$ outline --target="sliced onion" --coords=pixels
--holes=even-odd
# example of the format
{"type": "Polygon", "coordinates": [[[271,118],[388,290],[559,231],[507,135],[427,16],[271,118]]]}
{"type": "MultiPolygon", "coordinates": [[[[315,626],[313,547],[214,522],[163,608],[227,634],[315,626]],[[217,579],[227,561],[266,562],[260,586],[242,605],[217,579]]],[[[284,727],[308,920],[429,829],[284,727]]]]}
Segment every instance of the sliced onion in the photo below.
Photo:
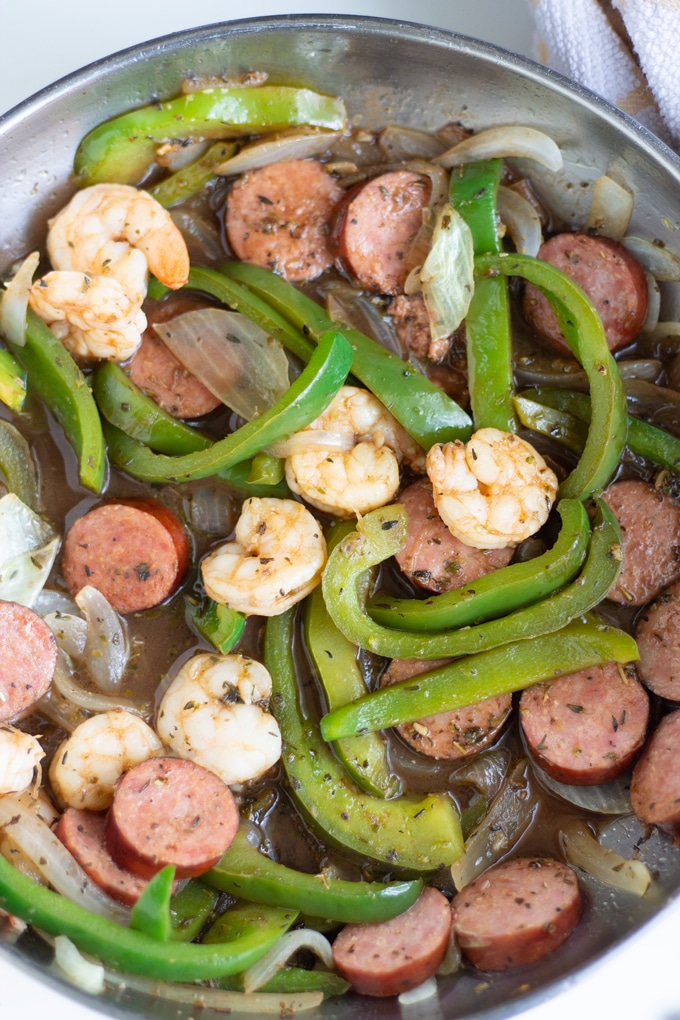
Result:
{"type": "Polygon", "coordinates": [[[169,322],[155,325],[154,330],[172,352],[210,391],[235,412],[248,421],[267,410],[285,393],[289,385],[288,360],[283,346],[243,314],[216,308],[210,308],[185,313],[176,317],[169,322]]]}
{"type": "Polygon", "coordinates": [[[323,992],[319,991],[291,994],[262,992],[249,994],[195,985],[150,980],[132,975],[106,970],[106,983],[123,991],[134,989],[156,999],[190,1005],[196,1010],[207,1008],[219,1012],[240,1014],[269,1015],[289,1017],[301,1012],[317,1008],[323,1001],[323,992]]]}
{"type": "Polygon", "coordinates": [[[144,717],[148,711],[148,706],[120,696],[112,696],[88,690],[77,683],[70,662],[61,650],[57,658],[57,663],[53,677],[53,685],[60,695],[69,703],[92,714],[104,712],[114,709],[122,708],[135,714],[144,717]]]}
{"type": "Polygon", "coordinates": [[[498,209],[501,220],[505,223],[509,234],[518,252],[536,257],[543,240],[542,227],[540,218],[534,206],[520,193],[509,188],[502,186],[498,190],[498,209]]]}
{"type": "Polygon", "coordinates": [[[454,770],[449,778],[452,783],[465,783],[473,786],[481,794],[490,800],[496,795],[505,779],[511,760],[510,751],[504,747],[498,747],[473,756],[470,760],[465,762],[454,770]]]}
{"type": "Polygon", "coordinates": [[[429,978],[420,985],[408,991],[399,994],[397,1000],[400,1006],[411,1006],[430,998],[437,993],[437,982],[435,976],[429,978]]]}
{"type": "Polygon", "coordinates": [[[100,994],[105,991],[105,972],[103,966],[99,963],[95,963],[85,958],[67,936],[59,935],[54,938],[55,957],[54,962],[61,973],[76,987],[83,991],[93,995],[100,994]]]}
{"type": "Polygon", "coordinates": [[[74,598],[87,620],[87,638],[83,657],[91,678],[98,689],[106,693],[118,691],[122,682],[129,657],[129,649],[125,627],[122,619],[102,593],[92,586],[84,586],[74,598]]]}
{"type": "Polygon", "coordinates": [[[647,283],[648,298],[647,311],[641,327],[641,333],[649,333],[654,331],[658,327],[661,305],[661,292],[658,283],[651,273],[645,270],[645,275],[647,283]]]}
{"type": "Polygon", "coordinates": [[[596,231],[600,234],[620,241],[627,232],[634,207],[634,197],[632,193],[618,184],[606,174],[594,180],[592,202],[587,220],[583,228],[584,232],[591,231],[596,231]]]}
{"type": "Polygon", "coordinates": [[[435,135],[417,129],[405,127],[400,125],[389,124],[378,134],[378,143],[388,161],[395,161],[406,160],[413,157],[421,157],[425,159],[431,159],[444,153],[447,147],[445,143],[435,135]]]}
{"type": "Polygon", "coordinates": [[[186,204],[181,204],[169,210],[170,215],[174,223],[181,232],[187,246],[192,261],[204,265],[216,264],[224,260],[224,253],[217,228],[213,217],[208,218],[186,204]]]}
{"type": "Polygon", "coordinates": [[[222,489],[216,485],[207,484],[195,487],[186,492],[183,502],[183,509],[191,528],[204,534],[226,536],[231,533],[238,515],[233,499],[222,489]]]}
{"type": "Polygon", "coordinates": [[[666,407],[680,407],[680,392],[671,388],[656,385],[644,379],[625,379],[625,386],[627,397],[636,404],[636,410],[643,416],[651,415],[666,407]]]}
{"type": "Polygon", "coordinates": [[[309,428],[297,433],[287,439],[271,445],[266,449],[273,457],[285,458],[311,450],[326,450],[338,453],[347,452],[353,448],[356,444],[354,433],[350,431],[331,431],[309,428]]]}
{"type": "Polygon", "coordinates": [[[0,306],[0,333],[17,346],[24,346],[26,338],[26,321],[29,291],[32,285],[34,275],[40,260],[39,252],[32,252],[22,263],[11,281],[5,285],[5,289],[0,306]]]}
{"type": "MultiPolygon", "coordinates": [[[[449,192],[449,173],[441,167],[420,159],[415,159],[406,164],[406,168],[410,171],[429,178],[431,183],[428,205],[422,210],[422,224],[410,245],[405,257],[408,264],[419,267],[424,264],[432,247],[435,228],[437,223],[437,212],[448,202],[449,192]]],[[[405,293],[414,293],[416,290],[412,290],[405,293]]]]}
{"type": "Polygon", "coordinates": [[[334,282],[326,288],[326,309],[329,316],[334,322],[355,328],[368,335],[386,349],[401,357],[405,352],[391,320],[383,316],[379,309],[370,298],[344,282],[334,282]]]}
{"type": "Polygon", "coordinates": [[[623,244],[637,259],[646,270],[652,274],[657,281],[670,282],[680,281],[680,257],[665,247],[657,245],[645,239],[634,236],[623,237],[623,244]]]}
{"type": "Polygon", "coordinates": [[[43,617],[49,614],[55,614],[76,615],[78,611],[75,601],[71,596],[57,590],[44,588],[39,594],[34,601],[33,606],[34,611],[43,617]]]}
{"type": "Polygon", "coordinates": [[[328,939],[318,931],[304,928],[284,933],[270,950],[255,963],[245,970],[242,975],[244,989],[246,993],[254,992],[264,985],[282,969],[293,954],[301,949],[306,949],[315,953],[329,970],[334,969],[332,950],[328,939]]]}
{"type": "Polygon", "coordinates": [[[458,943],[454,927],[452,926],[449,937],[449,941],[444,958],[435,973],[439,976],[447,976],[458,972],[461,968],[463,964],[462,952],[458,943]]]}
{"type": "Polygon", "coordinates": [[[214,172],[222,176],[240,174],[275,163],[321,155],[340,138],[342,131],[303,130],[297,129],[259,139],[246,145],[235,155],[217,166],[214,172]]]}
{"type": "Polygon", "coordinates": [[[632,810],[630,802],[630,772],[608,783],[591,786],[579,786],[561,783],[551,777],[542,769],[536,766],[535,770],[540,782],[549,790],[566,801],[582,809],[602,814],[620,815],[628,813],[632,810]]]}
{"type": "MultiPolygon", "coordinates": [[[[535,359],[535,365],[527,365],[524,359],[519,359],[515,369],[518,381],[524,385],[560,387],[585,392],[590,390],[586,373],[578,369],[571,370],[572,363],[564,363],[564,367],[551,358],[549,363],[541,359],[535,359]],[[553,363],[555,367],[545,367],[553,363]]],[[[640,380],[651,382],[658,378],[662,368],[661,361],[651,358],[641,359],[623,359],[617,363],[623,380],[640,380]]]]}
{"type": "Polygon", "coordinates": [[[82,658],[86,647],[88,626],[87,621],[81,617],[68,613],[52,612],[43,615],[43,618],[54,634],[60,649],[71,658],[82,658]]]}
{"type": "Polygon", "coordinates": [[[31,607],[45,583],[55,560],[59,546],[59,541],[49,524],[36,514],[13,493],[9,493],[0,500],[0,533],[2,537],[2,547],[0,551],[0,599],[17,602],[31,607]]]}
{"type": "Polygon", "coordinates": [[[601,845],[584,822],[578,819],[572,819],[562,825],[560,836],[567,860],[593,877],[609,885],[623,890],[637,896],[644,896],[652,882],[652,877],[646,865],[640,861],[630,860],[601,845]]]}
{"type": "Polygon", "coordinates": [[[430,319],[431,340],[440,340],[449,336],[456,330],[467,314],[474,290],[474,257],[472,236],[469,226],[460,214],[447,202],[439,211],[434,231],[432,246],[420,273],[423,295],[430,319]]]}
{"type": "Polygon", "coordinates": [[[543,132],[523,125],[510,125],[491,128],[465,139],[434,160],[438,164],[447,168],[471,162],[493,158],[517,157],[530,159],[556,173],[563,167],[563,161],[561,151],[552,138],[543,132]]]}
{"type": "Polygon", "coordinates": [[[181,141],[164,143],[156,150],[155,159],[157,164],[174,172],[181,170],[191,163],[201,158],[210,146],[212,141],[206,140],[193,141],[183,140],[181,141]]]}
{"type": "Polygon", "coordinates": [[[122,924],[128,924],[130,913],[128,909],[104,893],[89,877],[45,822],[24,806],[18,798],[6,796],[0,799],[0,826],[4,828],[26,855],[29,856],[40,873],[58,892],[87,909],[122,924]]]}

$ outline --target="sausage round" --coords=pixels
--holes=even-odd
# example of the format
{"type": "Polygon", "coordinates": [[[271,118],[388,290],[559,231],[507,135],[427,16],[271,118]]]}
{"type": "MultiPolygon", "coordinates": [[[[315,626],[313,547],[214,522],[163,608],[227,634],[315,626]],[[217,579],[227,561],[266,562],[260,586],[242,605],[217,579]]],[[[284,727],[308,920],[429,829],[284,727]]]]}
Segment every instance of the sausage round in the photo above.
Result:
{"type": "Polygon", "coordinates": [[[66,535],[62,556],[62,573],[69,590],[74,594],[87,584],[100,590],[119,613],[126,614],[153,608],[170,596],[181,582],[190,560],[189,542],[184,528],[173,513],[154,500],[139,499],[99,505],[75,522],[66,535]]]}
{"type": "Polygon", "coordinates": [[[638,674],[645,685],[656,694],[673,701],[680,702],[680,583],[676,582],[663,591],[653,602],[646,606],[637,620],[636,637],[640,657],[637,667],[638,674]]]}
{"type": "Polygon", "coordinates": [[[118,865],[112,858],[107,846],[105,836],[106,812],[83,810],[70,807],[62,815],[55,830],[57,836],[93,881],[110,896],[128,905],[133,905],[147,886],[147,880],[118,865]]]}
{"type": "Polygon", "coordinates": [[[637,817],[645,824],[653,824],[672,829],[680,825],[680,709],[664,717],[648,741],[640,758],[633,771],[630,792],[632,808],[637,817]]]}
{"type": "Polygon", "coordinates": [[[449,349],[451,341],[450,337],[432,340],[429,315],[423,297],[417,294],[411,295],[398,294],[390,303],[386,311],[391,317],[398,336],[405,350],[420,358],[428,358],[432,361],[438,362],[445,357],[449,349]]]}
{"type": "Polygon", "coordinates": [[[27,712],[48,690],[55,670],[57,658],[57,645],[53,632],[40,616],[28,607],[11,601],[0,601],[0,723],[17,719],[27,712]]]}
{"type": "Polygon", "coordinates": [[[434,504],[431,484],[425,477],[404,489],[398,500],[405,506],[408,516],[408,528],[406,542],[395,558],[402,572],[419,587],[436,593],[462,587],[491,572],[508,564],[514,553],[514,546],[498,549],[479,549],[471,547],[454,537],[442,520],[434,504]]]}
{"type": "Polygon", "coordinates": [[[407,275],[414,266],[409,259],[409,251],[422,223],[422,214],[429,201],[431,184],[427,177],[408,170],[396,170],[379,176],[359,185],[350,191],[335,221],[332,234],[339,267],[370,291],[394,295],[402,292],[407,275]]]}
{"type": "Polygon", "coordinates": [[[332,265],[333,257],[327,243],[329,221],[344,192],[319,160],[299,159],[273,164],[248,172],[235,183],[228,196],[226,211],[226,230],[230,246],[239,260],[272,270],[292,282],[312,281],[332,265]]]}
{"type": "Polygon", "coordinates": [[[161,408],[174,417],[191,419],[204,416],[218,407],[222,403],[198,378],[188,371],[163,342],[153,329],[153,325],[167,322],[182,314],[208,306],[204,302],[184,297],[173,297],[164,301],[149,312],[147,316],[148,325],[140,345],[125,369],[133,382],[156,402],[161,408]]]}
{"type": "Polygon", "coordinates": [[[231,844],[238,828],[239,810],[229,787],[214,773],[187,759],[167,757],[153,757],[135,766],[122,776],[116,787],[106,823],[106,841],[112,856],[118,864],[147,879],[167,865],[175,865],[177,879],[199,876],[214,866],[231,844]]]}
{"type": "Polygon", "coordinates": [[[431,887],[426,887],[417,900],[407,911],[388,921],[347,925],[337,936],[332,947],[334,963],[339,974],[351,983],[354,990],[360,994],[383,997],[397,995],[416,987],[433,975],[444,958],[449,942],[451,927],[451,913],[448,901],[442,893],[431,887]]]}
{"type": "Polygon", "coordinates": [[[623,605],[642,606],[673,581],[680,578],[680,507],[673,499],[650,484],[637,478],[613,483],[602,494],[618,520],[622,534],[622,567],[619,577],[608,593],[608,598],[623,605]]]}
{"type": "MultiPolygon", "coordinates": [[[[578,233],[562,233],[551,238],[539,248],[538,258],[555,266],[563,271],[582,288],[592,301],[602,320],[608,345],[613,352],[631,343],[639,333],[647,312],[648,290],[644,270],[638,261],[624,246],[609,238],[578,233]]],[[[524,312],[535,331],[552,345],[564,351],[570,350],[563,338],[553,311],[544,295],[533,285],[527,284],[523,301],[524,312]]]]}
{"type": "Polygon", "coordinates": [[[553,858],[517,858],[503,862],[486,871],[457,894],[452,903],[453,928],[462,952],[473,965],[481,970],[502,971],[536,961],[559,947],[576,927],[581,913],[581,897],[576,874],[571,868],[553,858]]]}
{"type": "MultiPolygon", "coordinates": [[[[459,759],[475,754],[492,744],[500,734],[509,716],[512,706],[512,696],[508,694],[486,699],[476,704],[448,712],[444,712],[394,727],[400,736],[416,751],[434,759],[459,759]]],[[[395,660],[391,661],[381,678],[381,687],[419,675],[447,664],[450,660],[395,660]]]]}
{"type": "Polygon", "coordinates": [[[617,663],[611,662],[524,689],[520,701],[520,720],[531,754],[550,776],[561,782],[573,785],[595,785],[613,780],[625,770],[643,746],[649,717],[649,700],[646,691],[634,675],[623,676],[617,663]]]}

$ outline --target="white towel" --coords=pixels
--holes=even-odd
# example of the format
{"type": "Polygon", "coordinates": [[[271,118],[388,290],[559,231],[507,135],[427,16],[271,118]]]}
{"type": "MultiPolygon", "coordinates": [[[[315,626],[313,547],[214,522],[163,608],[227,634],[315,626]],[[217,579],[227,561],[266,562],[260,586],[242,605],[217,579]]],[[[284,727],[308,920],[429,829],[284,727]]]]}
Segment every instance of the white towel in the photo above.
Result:
{"type": "Polygon", "coordinates": [[[543,63],[588,87],[635,118],[680,152],[680,0],[528,0],[533,7],[536,25],[536,56],[543,63]]]}

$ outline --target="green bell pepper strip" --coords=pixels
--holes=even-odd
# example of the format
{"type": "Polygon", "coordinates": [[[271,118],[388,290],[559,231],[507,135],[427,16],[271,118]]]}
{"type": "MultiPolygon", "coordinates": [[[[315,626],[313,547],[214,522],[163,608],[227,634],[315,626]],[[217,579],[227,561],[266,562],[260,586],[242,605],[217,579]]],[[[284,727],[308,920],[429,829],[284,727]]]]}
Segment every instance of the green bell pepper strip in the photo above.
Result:
{"type": "MultiPolygon", "coordinates": [[[[351,371],[387,408],[413,438],[427,450],[435,443],[469,438],[471,431],[471,419],[454,401],[424,375],[356,329],[342,326],[341,331],[352,346],[354,353],[351,371]]],[[[328,329],[338,329],[322,307],[280,277],[256,266],[233,262],[222,265],[221,272],[228,278],[245,285],[316,342],[328,329]]]]}
{"type": "MultiPolygon", "coordinates": [[[[321,991],[325,998],[341,995],[350,989],[350,984],[333,971],[315,970],[307,970],[302,968],[286,966],[262,986],[257,989],[258,993],[276,992],[282,994],[291,994],[314,991],[321,991]]],[[[216,981],[216,986],[225,990],[238,991],[244,991],[243,978],[238,975],[233,977],[221,978],[216,981]]]]}
{"type": "Polygon", "coordinates": [[[289,911],[259,927],[253,926],[231,942],[209,945],[173,941],[161,942],[95,914],[24,875],[0,855],[0,907],[52,935],[65,934],[81,950],[92,955],[111,969],[155,979],[174,981],[199,981],[240,972],[261,957],[294,922],[296,914],[289,911]]]}
{"type": "Polygon", "coordinates": [[[590,537],[589,518],[581,502],[576,500],[560,500],[556,508],[562,520],[561,530],[552,548],[534,559],[509,565],[477,579],[471,584],[422,599],[398,598],[379,593],[368,600],[367,609],[373,620],[384,626],[429,632],[468,626],[535,603],[573,580],[583,564],[590,537]]]}
{"type": "MultiPolygon", "coordinates": [[[[475,428],[492,427],[505,431],[515,431],[517,426],[512,403],[513,383],[510,311],[507,280],[503,277],[476,277],[474,291],[465,322],[469,390],[475,428]]],[[[475,256],[491,253],[498,254],[501,250],[498,228],[497,193],[503,171],[503,161],[498,158],[453,167],[450,178],[450,202],[466,221],[471,231],[475,256]]]]}
{"type": "Polygon", "coordinates": [[[638,659],[637,647],[632,637],[624,632],[592,620],[577,619],[558,630],[531,640],[519,640],[469,657],[374,692],[361,699],[324,717],[321,726],[324,737],[330,741],[362,732],[385,728],[474,704],[487,698],[522,690],[537,683],[610,661],[627,662],[638,659]]]}
{"type": "MultiPolygon", "coordinates": [[[[320,735],[317,723],[305,715],[301,706],[293,655],[294,635],[293,610],[267,620],[263,658],[272,677],[273,689],[270,710],[278,721],[283,741],[282,761],[292,796],[299,809],[325,840],[389,867],[415,873],[434,872],[458,859],[463,846],[459,815],[451,799],[443,794],[427,796],[418,800],[408,797],[387,800],[373,797],[356,789],[320,735]]],[[[328,911],[316,910],[318,916],[326,916],[328,911]]]]}
{"type": "Polygon", "coordinates": [[[364,579],[370,569],[397,552],[405,540],[407,522],[406,513],[402,505],[384,507],[365,515],[357,525],[357,530],[335,548],[329,557],[322,581],[324,599],[335,624],[348,639],[363,648],[386,657],[402,659],[429,659],[473,654],[511,641],[534,637],[557,630],[573,619],[586,613],[603,599],[618,576],[621,565],[621,537],[616,519],[605,502],[598,500],[588,551],[582,572],[572,583],[542,601],[487,622],[454,630],[434,633],[421,633],[384,627],[372,620],[365,607],[366,593],[364,579]]]}
{"type": "Polygon", "coordinates": [[[248,479],[249,484],[258,485],[277,485],[283,481],[285,474],[283,460],[262,451],[254,456],[251,463],[251,467],[248,479]]]}
{"type": "Polygon", "coordinates": [[[83,138],[76,151],[74,169],[76,183],[81,186],[105,182],[137,184],[153,163],[159,144],[179,140],[225,139],[274,132],[290,127],[306,125],[341,130],[346,126],[346,113],[342,100],[306,89],[282,86],[263,85],[255,87],[232,87],[207,89],[131,110],[98,125],[83,138]]]}
{"type": "Polygon", "coordinates": [[[148,189],[150,194],[165,208],[171,208],[184,202],[199,192],[207,183],[215,178],[215,168],[234,155],[237,149],[237,143],[218,141],[209,148],[201,157],[167,177],[158,184],[148,189]]]}
{"type": "Polygon", "coordinates": [[[79,480],[83,486],[97,493],[103,492],[107,466],[106,451],[99,412],[84,375],[62,343],[58,340],[43,321],[29,309],[27,315],[25,346],[15,348],[16,357],[27,370],[30,390],[38,396],[52,412],[63,429],[78,458],[79,480]]]}
{"type": "Polygon", "coordinates": [[[229,653],[241,638],[245,627],[246,619],[245,615],[235,610],[220,604],[205,596],[202,600],[198,601],[189,596],[185,596],[185,602],[186,612],[190,623],[198,633],[208,640],[218,652],[225,655],[229,653]]]}
{"type": "Polygon", "coordinates": [[[0,470],[4,476],[9,491],[14,493],[25,504],[37,513],[40,508],[38,473],[29,444],[13,424],[0,420],[0,470]]]}
{"type": "Polygon", "coordinates": [[[197,938],[215,911],[220,896],[219,892],[197,879],[192,879],[184,885],[182,889],[171,898],[170,905],[170,912],[171,924],[170,939],[189,942],[197,938]]]}
{"type": "Polygon", "coordinates": [[[0,348],[0,400],[15,413],[22,410],[26,395],[26,373],[6,348],[0,348]]]}
{"type": "Polygon", "coordinates": [[[272,906],[289,908],[343,923],[388,920],[409,908],[419,896],[423,885],[421,879],[388,883],[352,881],[302,873],[271,860],[248,841],[245,829],[241,826],[235,839],[219,863],[202,876],[202,880],[222,891],[243,899],[272,906]]]}
{"type": "Polygon", "coordinates": [[[593,411],[586,443],[578,464],[560,486],[559,496],[586,499],[606,485],[615,471],[626,443],[627,427],[627,412],[625,391],[618,367],[607,345],[601,320],[590,300],[578,286],[562,271],[544,261],[525,255],[506,255],[484,256],[476,260],[476,271],[483,275],[519,276],[532,283],[544,293],[555,313],[566,341],[587,375],[593,411]]]}
{"type": "Polygon", "coordinates": [[[588,427],[586,423],[576,418],[573,414],[550,407],[521,394],[514,398],[514,402],[517,415],[522,425],[531,430],[554,439],[563,446],[580,455],[587,439],[588,427]]]}
{"type": "Polygon", "coordinates": [[[171,928],[170,904],[175,873],[175,865],[169,865],[163,868],[150,879],[142,893],[131,909],[130,922],[131,928],[159,941],[166,941],[170,938],[171,928]]]}
{"type": "Polygon", "coordinates": [[[342,335],[333,331],[324,335],[304,370],[272,408],[207,449],[175,457],[155,453],[111,425],[104,425],[111,459],[117,466],[134,477],[151,482],[180,482],[215,475],[253,456],[272,443],[290,436],[312,422],[327,406],[344,381],[351,364],[352,348],[342,335]]]}

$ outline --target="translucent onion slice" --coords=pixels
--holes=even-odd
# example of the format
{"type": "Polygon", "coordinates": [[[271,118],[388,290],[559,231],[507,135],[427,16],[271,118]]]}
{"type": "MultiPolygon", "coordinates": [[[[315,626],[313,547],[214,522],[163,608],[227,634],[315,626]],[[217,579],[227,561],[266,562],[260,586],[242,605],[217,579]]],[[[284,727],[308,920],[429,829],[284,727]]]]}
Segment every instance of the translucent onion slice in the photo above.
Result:
{"type": "Polygon", "coordinates": [[[567,860],[593,877],[609,885],[639,897],[645,895],[652,883],[652,877],[646,865],[640,861],[630,860],[609,849],[602,846],[585,823],[578,819],[572,819],[561,826],[560,838],[567,860]]]}
{"type": "MultiPolygon", "coordinates": [[[[433,243],[434,233],[437,222],[437,212],[448,202],[449,194],[449,174],[443,168],[421,159],[413,159],[406,164],[407,169],[420,175],[428,177],[431,183],[430,194],[427,207],[423,209],[421,227],[410,245],[406,258],[409,264],[421,268],[427,258],[433,243]]],[[[415,293],[412,278],[417,275],[419,285],[418,292],[421,289],[419,275],[412,271],[405,286],[405,293],[415,293]]]]}
{"type": "Polygon", "coordinates": [[[452,926],[447,949],[444,958],[436,971],[437,975],[444,976],[450,975],[456,973],[461,969],[463,962],[462,952],[457,940],[455,930],[452,926]]]}
{"type": "Polygon", "coordinates": [[[91,678],[99,690],[109,694],[118,691],[122,682],[129,657],[129,649],[125,626],[122,619],[102,593],[92,586],[84,586],[75,597],[76,604],[83,613],[87,623],[87,637],[83,658],[91,678]]]}
{"type": "Polygon", "coordinates": [[[81,617],[69,613],[52,612],[43,614],[43,618],[54,634],[59,647],[68,657],[78,659],[82,658],[86,647],[88,626],[87,621],[81,617]]]}
{"type": "Polygon", "coordinates": [[[50,614],[54,614],[77,615],[78,609],[74,599],[69,595],[52,589],[44,588],[36,598],[33,605],[33,609],[40,615],[44,617],[50,614]]]}
{"type": "Polygon", "coordinates": [[[2,537],[2,547],[0,551],[0,599],[17,602],[31,607],[47,580],[59,548],[59,541],[49,524],[36,514],[13,493],[9,493],[0,500],[0,533],[2,537]]]}
{"type": "Polygon", "coordinates": [[[384,317],[379,308],[367,297],[359,291],[344,282],[334,282],[326,289],[326,310],[333,322],[356,328],[368,335],[386,349],[402,357],[405,351],[391,320],[384,317]]]}
{"type": "Polygon", "coordinates": [[[0,797],[0,826],[5,828],[24,853],[28,856],[45,879],[60,893],[90,911],[125,925],[129,924],[130,913],[128,909],[104,893],[89,877],[45,822],[13,796],[0,797]]]}
{"type": "Polygon", "coordinates": [[[17,346],[24,346],[26,338],[25,334],[28,303],[28,295],[33,281],[33,277],[40,261],[39,252],[32,252],[22,263],[11,281],[5,285],[5,289],[0,306],[0,333],[17,346]]]}
{"type": "Polygon", "coordinates": [[[85,958],[67,936],[59,935],[54,938],[55,957],[54,962],[59,971],[67,978],[69,982],[79,989],[93,995],[100,994],[105,990],[105,974],[104,967],[99,963],[95,963],[85,958]]]}
{"type": "Polygon", "coordinates": [[[184,511],[191,528],[204,534],[218,535],[223,537],[229,534],[233,529],[237,515],[233,500],[225,491],[217,485],[204,484],[190,489],[184,496],[183,505],[184,511]]]}
{"type": "Polygon", "coordinates": [[[210,218],[201,214],[189,203],[176,206],[168,211],[174,223],[181,232],[187,246],[192,261],[204,265],[214,265],[224,260],[224,254],[214,216],[210,218]]]}
{"type": "Polygon", "coordinates": [[[420,985],[406,992],[403,992],[398,995],[397,1000],[400,1006],[412,1006],[430,998],[437,993],[437,982],[435,976],[429,978],[420,985]]]}
{"type": "Polygon", "coordinates": [[[511,758],[510,751],[504,747],[499,747],[475,755],[469,760],[457,767],[450,777],[451,783],[465,783],[471,785],[480,793],[490,800],[497,794],[505,778],[509,768],[511,758]]]}
{"type": "Polygon", "coordinates": [[[62,697],[71,704],[92,714],[108,711],[112,709],[122,708],[135,714],[144,717],[149,707],[121,696],[112,696],[88,690],[76,682],[71,665],[64,653],[60,652],[58,656],[53,681],[53,685],[62,697]]]}
{"type": "Polygon", "coordinates": [[[389,124],[378,134],[378,143],[387,160],[396,162],[414,157],[421,157],[427,160],[443,154],[447,146],[440,138],[427,132],[394,124],[389,124]]]}
{"type": "MultiPolygon", "coordinates": [[[[523,385],[545,385],[587,392],[589,387],[585,371],[566,371],[552,358],[544,361],[536,359],[532,365],[523,364],[521,358],[516,365],[516,376],[523,385]]],[[[652,382],[659,377],[662,366],[660,360],[650,358],[646,359],[626,359],[618,362],[621,377],[627,380],[640,380],[652,382]]]]}
{"type": "Polygon", "coordinates": [[[647,283],[648,299],[647,311],[641,329],[641,333],[649,333],[655,330],[658,325],[661,306],[661,292],[658,283],[651,273],[645,270],[645,275],[647,283]]]}
{"type": "Polygon", "coordinates": [[[341,137],[341,131],[304,130],[296,129],[260,139],[246,145],[235,155],[217,166],[214,172],[221,176],[240,174],[275,163],[321,155],[341,137]]]}
{"type": "Polygon", "coordinates": [[[156,163],[174,172],[179,171],[191,163],[201,158],[210,146],[211,141],[201,140],[191,142],[184,140],[176,142],[167,142],[158,147],[155,156],[156,163]]]}
{"type": "Polygon", "coordinates": [[[309,428],[295,434],[289,438],[271,445],[266,449],[273,457],[285,458],[311,450],[326,450],[338,453],[347,452],[355,446],[356,442],[354,433],[349,431],[331,431],[309,428]]]}
{"type": "Polygon", "coordinates": [[[634,236],[623,237],[623,244],[637,259],[641,264],[656,280],[664,282],[673,282],[680,281],[680,257],[666,248],[655,244],[645,239],[634,236]]]}
{"type": "Polygon", "coordinates": [[[630,772],[626,773],[609,783],[592,786],[576,786],[559,782],[551,777],[542,769],[536,766],[535,771],[541,784],[553,793],[570,803],[582,809],[601,814],[621,815],[631,812],[630,795],[630,772]]]}
{"type": "Polygon", "coordinates": [[[632,193],[618,184],[606,174],[594,180],[593,193],[591,206],[588,217],[583,228],[584,231],[596,231],[600,234],[620,241],[627,232],[634,207],[634,197],[632,193]]]}
{"type": "Polygon", "coordinates": [[[282,345],[244,315],[218,308],[189,311],[174,318],[171,322],[154,325],[155,331],[176,357],[216,396],[239,415],[248,421],[269,409],[289,387],[288,359],[282,345]]]}
{"type": "Polygon", "coordinates": [[[304,928],[284,933],[270,950],[255,963],[245,970],[242,975],[244,990],[247,994],[256,991],[265,984],[283,968],[291,956],[301,948],[314,952],[329,970],[333,970],[334,966],[331,945],[327,938],[318,931],[304,928]]]}
{"type": "Polygon", "coordinates": [[[518,252],[536,257],[543,241],[542,226],[540,218],[534,206],[520,193],[504,186],[500,186],[498,190],[498,212],[518,252]]]}
{"type": "Polygon", "coordinates": [[[430,319],[430,329],[432,340],[441,340],[451,335],[465,318],[472,298],[474,287],[473,273],[474,267],[473,241],[470,229],[464,219],[450,203],[446,203],[438,212],[431,249],[420,273],[423,295],[430,319]]]}
{"type": "Polygon", "coordinates": [[[491,128],[465,139],[433,160],[440,165],[448,168],[466,163],[493,158],[517,157],[530,159],[554,172],[560,171],[564,163],[560,149],[552,138],[543,132],[523,125],[510,125],[491,128]]]}

